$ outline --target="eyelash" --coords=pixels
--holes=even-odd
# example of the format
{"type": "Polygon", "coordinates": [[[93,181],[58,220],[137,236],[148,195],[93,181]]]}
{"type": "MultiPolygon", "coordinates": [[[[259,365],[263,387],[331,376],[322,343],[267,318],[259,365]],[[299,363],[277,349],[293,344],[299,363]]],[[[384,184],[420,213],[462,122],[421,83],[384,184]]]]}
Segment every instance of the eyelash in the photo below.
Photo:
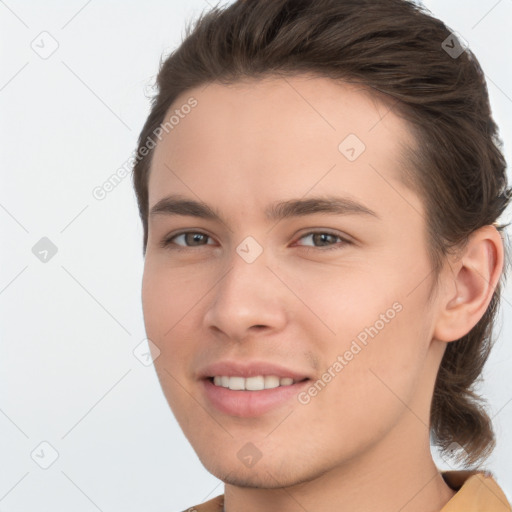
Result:
{"type": "MultiPolygon", "coordinates": [[[[299,246],[307,251],[314,250],[326,251],[331,250],[339,250],[343,246],[352,244],[352,242],[336,233],[333,233],[329,231],[310,231],[301,236],[296,240],[300,240],[308,236],[317,234],[320,235],[324,234],[338,238],[341,242],[337,244],[333,244],[330,246],[319,247],[313,246],[299,246]]],[[[203,245],[195,246],[179,246],[171,241],[181,235],[194,234],[204,235],[209,238],[212,238],[208,235],[200,231],[184,231],[175,234],[162,240],[159,244],[161,248],[165,248],[176,251],[187,251],[196,247],[203,247],[203,245]],[[170,245],[175,245],[175,247],[171,249],[170,245]]],[[[212,244],[204,244],[204,246],[210,245],[212,244]]]]}

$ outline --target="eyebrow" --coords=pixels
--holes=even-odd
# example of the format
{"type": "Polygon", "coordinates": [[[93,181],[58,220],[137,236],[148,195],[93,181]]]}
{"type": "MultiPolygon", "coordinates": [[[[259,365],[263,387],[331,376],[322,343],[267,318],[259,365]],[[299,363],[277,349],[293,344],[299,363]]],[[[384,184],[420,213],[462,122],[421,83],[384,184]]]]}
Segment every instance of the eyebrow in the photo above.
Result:
{"type": "MultiPolygon", "coordinates": [[[[288,218],[303,216],[319,213],[343,215],[359,215],[370,216],[380,219],[378,214],[364,205],[348,197],[334,196],[322,196],[303,199],[292,199],[273,203],[268,206],[265,211],[266,218],[271,221],[278,221],[288,218]]],[[[170,195],[158,201],[150,210],[149,217],[151,218],[157,215],[163,215],[170,216],[175,215],[190,216],[218,221],[226,223],[219,211],[200,201],[192,200],[180,195],[170,195]]]]}

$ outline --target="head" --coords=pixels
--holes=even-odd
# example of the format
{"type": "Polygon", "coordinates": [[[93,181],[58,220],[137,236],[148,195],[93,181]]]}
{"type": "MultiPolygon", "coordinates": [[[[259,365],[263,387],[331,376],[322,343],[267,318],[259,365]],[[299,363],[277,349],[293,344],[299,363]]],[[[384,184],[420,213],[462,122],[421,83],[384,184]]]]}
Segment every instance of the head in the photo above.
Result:
{"type": "Polygon", "coordinates": [[[142,296],[147,335],[161,351],[155,362],[164,393],[184,432],[207,469],[223,480],[270,487],[304,480],[363,454],[387,436],[427,432],[441,450],[453,452],[466,467],[486,459],[496,442],[483,399],[472,390],[493,345],[492,330],[498,308],[506,258],[499,221],[510,197],[496,125],[492,119],[483,72],[469,48],[455,58],[442,48],[452,31],[415,4],[402,0],[262,0],[251,2],[240,0],[224,8],[214,8],[200,17],[179,48],[163,61],[157,78],[158,92],[140,136],[133,177],[142,222],[145,263],[142,296]],[[297,373],[296,398],[258,415],[218,410],[207,397],[205,372],[218,361],[269,362],[297,373]],[[246,454],[262,461],[253,467],[240,464],[246,454]],[[165,206],[160,201],[171,194],[181,202],[165,206]],[[332,197],[345,198],[333,213],[332,197]],[[175,215],[149,212],[157,206],[175,215]]]}

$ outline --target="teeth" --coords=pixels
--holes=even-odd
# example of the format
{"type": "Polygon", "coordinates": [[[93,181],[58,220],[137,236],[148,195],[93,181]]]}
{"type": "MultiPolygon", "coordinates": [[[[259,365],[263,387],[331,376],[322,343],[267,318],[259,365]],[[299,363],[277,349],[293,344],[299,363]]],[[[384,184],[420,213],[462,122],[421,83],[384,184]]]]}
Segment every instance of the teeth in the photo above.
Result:
{"type": "Polygon", "coordinates": [[[234,390],[244,390],[245,388],[245,379],[242,377],[234,376],[236,377],[230,377],[229,380],[229,389],[234,390]]]}
{"type": "Polygon", "coordinates": [[[215,376],[213,379],[214,385],[235,390],[240,390],[257,391],[275,388],[281,386],[288,386],[294,384],[295,381],[291,378],[280,378],[276,376],[257,376],[246,378],[235,376],[215,376]]]}
{"type": "Polygon", "coordinates": [[[278,377],[274,376],[265,376],[264,379],[265,389],[270,389],[278,387],[280,384],[280,380],[278,377]]]}
{"type": "Polygon", "coordinates": [[[245,389],[248,390],[253,391],[257,391],[265,389],[264,378],[263,376],[254,376],[256,377],[252,377],[245,379],[245,389]]]}

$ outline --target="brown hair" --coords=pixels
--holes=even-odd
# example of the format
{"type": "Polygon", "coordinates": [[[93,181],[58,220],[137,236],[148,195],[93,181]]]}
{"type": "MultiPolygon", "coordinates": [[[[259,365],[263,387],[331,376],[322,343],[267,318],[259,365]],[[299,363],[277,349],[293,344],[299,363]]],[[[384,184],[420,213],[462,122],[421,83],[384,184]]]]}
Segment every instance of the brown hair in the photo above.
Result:
{"type": "MultiPolygon", "coordinates": [[[[420,193],[425,203],[429,253],[436,283],[443,258],[452,250],[463,247],[471,233],[482,226],[494,224],[501,234],[508,225],[498,225],[496,221],[508,205],[511,191],[507,186],[506,167],[496,125],[491,115],[484,74],[471,51],[460,46],[447,27],[421,7],[406,0],[239,0],[226,7],[215,7],[199,16],[192,30],[188,25],[184,41],[160,65],[157,81],[158,90],[139,138],[133,180],[144,230],[143,255],[147,247],[148,183],[152,151],[147,151],[148,143],[164,121],[164,117],[178,95],[199,85],[215,82],[228,84],[245,79],[306,73],[361,84],[388,98],[396,112],[409,122],[419,146],[404,153],[412,165],[412,173],[403,176],[404,181],[420,193]]],[[[473,387],[482,371],[493,344],[492,331],[499,308],[501,288],[507,272],[503,272],[486,312],[472,330],[459,340],[448,343],[437,375],[430,412],[430,437],[444,454],[452,454],[467,467],[488,457],[496,444],[491,420],[484,409],[485,401],[474,392],[473,387]]]]}

